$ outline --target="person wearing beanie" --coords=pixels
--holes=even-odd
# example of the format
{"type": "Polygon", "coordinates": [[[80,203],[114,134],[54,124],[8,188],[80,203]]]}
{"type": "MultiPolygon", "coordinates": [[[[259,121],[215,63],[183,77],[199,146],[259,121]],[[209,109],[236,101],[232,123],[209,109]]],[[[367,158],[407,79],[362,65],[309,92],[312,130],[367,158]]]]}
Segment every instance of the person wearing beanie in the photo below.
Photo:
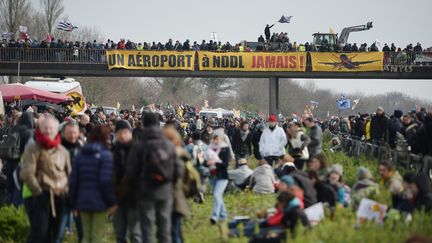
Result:
{"type": "Polygon", "coordinates": [[[129,238],[130,242],[141,242],[141,231],[137,208],[134,202],[134,199],[130,189],[121,185],[124,178],[126,169],[126,165],[129,153],[133,143],[132,128],[129,122],[125,120],[118,120],[115,125],[115,142],[113,148],[113,179],[114,191],[118,203],[118,207],[113,217],[113,226],[115,233],[117,242],[128,242],[127,232],[129,232],[129,238]]]}
{"type": "Polygon", "coordinates": [[[328,177],[328,184],[333,187],[336,192],[337,192],[338,200],[339,205],[343,206],[348,204],[350,202],[346,201],[345,197],[346,193],[349,193],[350,189],[344,182],[343,179],[343,169],[342,165],[338,164],[334,164],[334,165],[330,167],[328,177]]]}
{"type": "Polygon", "coordinates": [[[273,163],[286,154],[285,147],[287,143],[287,138],[285,133],[283,129],[278,126],[277,119],[275,115],[270,115],[268,121],[268,126],[264,130],[261,136],[259,144],[259,150],[262,157],[267,161],[270,166],[273,166],[273,163]]]}
{"type": "Polygon", "coordinates": [[[241,158],[243,159],[239,159],[237,168],[233,170],[228,170],[228,175],[229,179],[233,181],[236,187],[237,187],[243,190],[248,184],[249,186],[249,179],[253,172],[249,167],[245,158],[241,158]]]}
{"type": "Polygon", "coordinates": [[[371,121],[370,128],[370,133],[371,139],[374,144],[380,145],[384,143],[385,141],[385,135],[387,127],[388,119],[382,107],[378,107],[375,116],[373,116],[371,121]]]}
{"type": "Polygon", "coordinates": [[[252,189],[252,191],[258,194],[263,194],[274,193],[275,190],[274,185],[276,181],[276,180],[272,167],[268,164],[266,160],[263,160],[259,161],[258,167],[254,170],[250,180],[250,186],[252,189]]]}
{"type": "Polygon", "coordinates": [[[298,186],[293,176],[289,175],[284,175],[286,176],[281,177],[279,183],[278,189],[280,193],[287,192],[292,193],[298,200],[300,208],[303,209],[305,208],[304,201],[304,193],[303,189],[298,186]]]}
{"type": "Polygon", "coordinates": [[[257,160],[261,160],[262,158],[261,154],[260,153],[259,144],[261,136],[265,128],[265,126],[263,123],[259,123],[256,127],[256,128],[252,135],[252,139],[253,151],[254,156],[257,160]]]}
{"type": "Polygon", "coordinates": [[[131,188],[140,221],[142,236],[142,242],[153,242],[155,237],[153,234],[155,225],[158,233],[156,237],[159,242],[172,242],[172,237],[171,233],[172,225],[171,217],[172,217],[174,189],[173,183],[183,176],[183,172],[180,160],[178,160],[175,147],[169,140],[164,137],[162,131],[159,127],[159,123],[156,113],[144,112],[142,116],[143,129],[140,138],[134,142],[129,152],[124,177],[122,184],[123,188],[131,188]]]}
{"type": "Polygon", "coordinates": [[[390,148],[395,149],[398,142],[399,142],[404,139],[403,134],[402,136],[404,127],[402,123],[401,118],[403,116],[403,112],[399,110],[395,110],[394,113],[393,117],[388,121],[387,130],[388,137],[387,138],[390,148]]]}
{"type": "Polygon", "coordinates": [[[357,182],[353,185],[351,195],[351,201],[353,208],[354,211],[356,211],[362,199],[367,197],[373,194],[378,194],[379,192],[379,185],[372,180],[373,179],[370,170],[364,167],[359,167],[357,171],[357,182]]]}

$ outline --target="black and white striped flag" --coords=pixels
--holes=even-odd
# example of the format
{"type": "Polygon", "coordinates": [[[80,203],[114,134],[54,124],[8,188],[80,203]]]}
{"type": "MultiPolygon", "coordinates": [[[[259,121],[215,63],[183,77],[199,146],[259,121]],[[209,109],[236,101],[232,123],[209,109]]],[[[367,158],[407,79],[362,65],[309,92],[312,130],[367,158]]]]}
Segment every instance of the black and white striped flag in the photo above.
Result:
{"type": "Polygon", "coordinates": [[[283,23],[290,23],[290,21],[293,16],[288,16],[282,15],[282,16],[278,22],[283,23]]]}
{"type": "Polygon", "coordinates": [[[70,32],[73,31],[73,30],[78,28],[79,27],[74,25],[70,22],[66,21],[62,21],[61,23],[60,21],[57,27],[57,29],[70,32]]]}

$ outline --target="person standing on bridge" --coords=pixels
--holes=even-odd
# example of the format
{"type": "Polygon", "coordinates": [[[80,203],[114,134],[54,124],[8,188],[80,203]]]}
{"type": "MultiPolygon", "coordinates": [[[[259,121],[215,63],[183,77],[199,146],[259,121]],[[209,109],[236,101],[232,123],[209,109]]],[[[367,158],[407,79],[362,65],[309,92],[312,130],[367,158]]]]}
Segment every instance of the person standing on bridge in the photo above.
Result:
{"type": "Polygon", "coordinates": [[[270,30],[274,25],[274,24],[270,26],[267,24],[264,31],[266,37],[266,41],[269,41],[270,40],[270,36],[271,36],[270,30]]]}

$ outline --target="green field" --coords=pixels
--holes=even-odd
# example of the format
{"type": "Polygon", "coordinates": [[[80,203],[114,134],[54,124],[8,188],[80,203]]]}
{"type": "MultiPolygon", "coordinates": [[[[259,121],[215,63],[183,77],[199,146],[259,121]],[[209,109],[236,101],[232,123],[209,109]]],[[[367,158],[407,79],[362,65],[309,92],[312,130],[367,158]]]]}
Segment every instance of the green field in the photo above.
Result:
{"type": "MultiPolygon", "coordinates": [[[[299,226],[295,240],[287,240],[293,242],[317,243],[326,242],[403,242],[413,235],[420,235],[432,237],[432,214],[419,213],[414,215],[412,223],[406,223],[404,217],[397,215],[388,219],[383,225],[377,225],[373,223],[368,223],[359,228],[355,228],[356,221],[355,214],[350,208],[338,208],[333,220],[327,218],[311,230],[307,231],[299,226]]],[[[203,205],[190,202],[191,212],[190,218],[184,220],[183,231],[185,242],[207,243],[216,242],[222,242],[220,231],[220,226],[210,224],[209,220],[212,207],[212,197],[208,194],[203,205]]],[[[276,195],[270,195],[264,196],[241,192],[242,193],[226,194],[225,200],[230,218],[239,215],[246,215],[254,217],[258,210],[274,206],[276,195]]],[[[28,224],[22,209],[16,210],[9,208],[2,208],[0,212],[0,242],[21,242],[25,240],[28,224]]],[[[342,153],[326,153],[330,162],[342,164],[344,168],[344,178],[349,185],[353,184],[358,165],[368,167],[376,177],[376,161],[362,157],[358,159],[349,158],[342,153]]],[[[106,231],[104,242],[114,242],[114,235],[111,223],[107,221],[104,227],[106,231]]],[[[389,193],[383,193],[372,198],[389,206],[390,200],[389,193]]],[[[246,238],[229,239],[229,242],[247,242],[246,238]]],[[[66,242],[76,242],[75,236],[66,236],[66,242]]],[[[257,162],[251,159],[250,164],[254,167],[257,162]]]]}

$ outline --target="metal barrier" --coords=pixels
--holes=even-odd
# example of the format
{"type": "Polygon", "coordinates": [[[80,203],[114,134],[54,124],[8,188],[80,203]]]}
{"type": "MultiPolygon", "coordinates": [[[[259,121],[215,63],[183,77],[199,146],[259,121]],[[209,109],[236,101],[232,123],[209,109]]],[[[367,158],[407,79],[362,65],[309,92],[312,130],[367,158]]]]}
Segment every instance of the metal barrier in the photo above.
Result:
{"type": "Polygon", "coordinates": [[[55,48],[32,48],[28,49],[20,48],[0,48],[0,61],[7,62],[49,62],[72,63],[106,63],[105,50],[97,49],[77,49],[55,48]]]}
{"type": "Polygon", "coordinates": [[[349,137],[344,137],[336,134],[332,134],[332,136],[337,136],[340,140],[340,144],[343,152],[347,154],[348,156],[357,158],[362,155],[364,155],[368,157],[377,159],[379,161],[385,158],[389,155],[391,156],[393,164],[398,166],[402,166],[414,171],[419,172],[425,173],[429,178],[432,182],[432,156],[423,156],[416,154],[411,153],[408,151],[398,151],[389,149],[385,146],[381,146],[361,141],[357,139],[353,139],[349,137]]]}

